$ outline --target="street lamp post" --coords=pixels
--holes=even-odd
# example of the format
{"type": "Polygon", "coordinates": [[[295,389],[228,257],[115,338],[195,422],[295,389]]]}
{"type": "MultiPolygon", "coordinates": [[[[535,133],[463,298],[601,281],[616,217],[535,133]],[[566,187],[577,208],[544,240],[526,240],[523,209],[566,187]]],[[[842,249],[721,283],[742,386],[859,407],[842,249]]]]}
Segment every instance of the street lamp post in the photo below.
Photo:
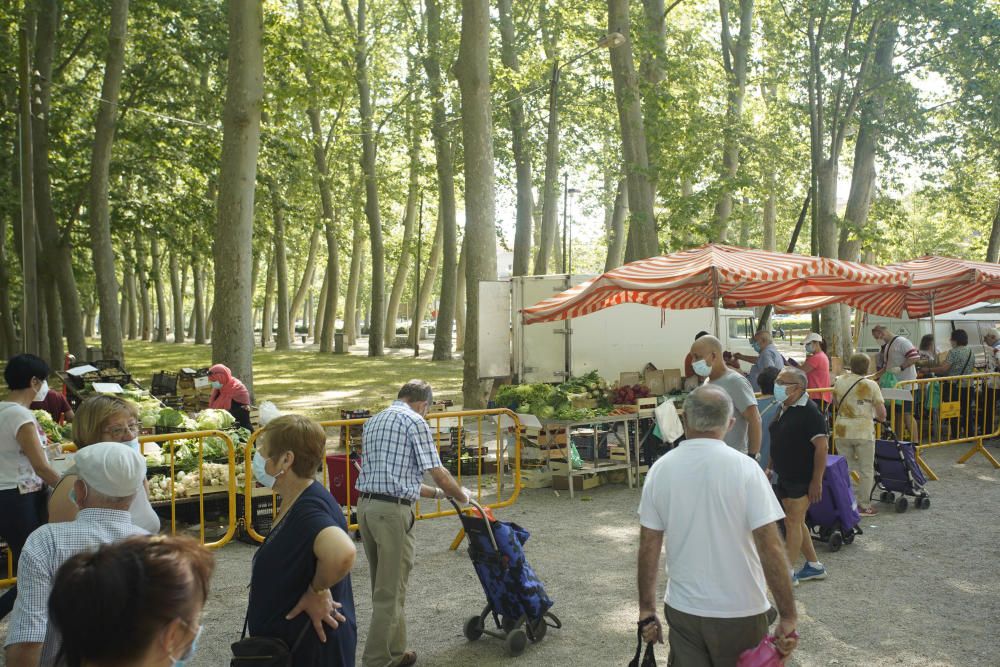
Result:
{"type": "Polygon", "coordinates": [[[569,275],[572,271],[572,250],[571,223],[568,219],[568,196],[572,194],[577,194],[578,190],[568,187],[568,173],[564,173],[563,191],[564,195],[563,208],[563,232],[562,273],[569,275]]]}

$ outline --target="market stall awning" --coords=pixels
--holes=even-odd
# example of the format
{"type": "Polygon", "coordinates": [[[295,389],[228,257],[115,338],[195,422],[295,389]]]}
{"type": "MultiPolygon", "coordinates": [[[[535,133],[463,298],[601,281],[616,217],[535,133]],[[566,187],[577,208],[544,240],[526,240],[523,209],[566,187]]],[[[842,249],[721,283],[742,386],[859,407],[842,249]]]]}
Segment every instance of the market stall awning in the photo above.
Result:
{"type": "Polygon", "coordinates": [[[910,274],[901,271],[826,258],[765,251],[718,244],[709,244],[701,247],[629,263],[523,310],[524,323],[529,324],[578,317],[619,304],[636,303],[667,309],[688,309],[718,306],[720,302],[727,307],[765,306],[793,299],[843,297],[865,291],[904,286],[909,283],[910,274]]]}
{"type": "Polygon", "coordinates": [[[976,303],[1000,298],[1000,265],[939,256],[927,256],[891,265],[885,268],[909,273],[913,276],[910,284],[848,295],[844,297],[811,297],[786,301],[779,306],[780,312],[794,312],[810,310],[836,302],[845,303],[867,313],[888,317],[902,317],[904,312],[911,318],[924,317],[934,313],[950,312],[976,303]]]}

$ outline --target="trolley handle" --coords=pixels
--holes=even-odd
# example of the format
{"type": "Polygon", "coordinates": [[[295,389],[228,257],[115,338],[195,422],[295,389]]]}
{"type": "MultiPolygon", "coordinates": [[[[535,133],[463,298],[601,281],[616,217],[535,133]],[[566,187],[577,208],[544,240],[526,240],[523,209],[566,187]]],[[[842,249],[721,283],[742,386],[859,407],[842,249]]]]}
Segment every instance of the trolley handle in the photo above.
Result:
{"type": "MultiPolygon", "coordinates": [[[[486,526],[488,535],[495,553],[499,554],[499,549],[489,520],[483,507],[475,500],[470,497],[468,503],[468,504],[478,511],[486,526]]],[[[448,499],[455,508],[458,513],[460,514],[465,510],[458,504],[454,498],[450,497],[448,499]]]]}

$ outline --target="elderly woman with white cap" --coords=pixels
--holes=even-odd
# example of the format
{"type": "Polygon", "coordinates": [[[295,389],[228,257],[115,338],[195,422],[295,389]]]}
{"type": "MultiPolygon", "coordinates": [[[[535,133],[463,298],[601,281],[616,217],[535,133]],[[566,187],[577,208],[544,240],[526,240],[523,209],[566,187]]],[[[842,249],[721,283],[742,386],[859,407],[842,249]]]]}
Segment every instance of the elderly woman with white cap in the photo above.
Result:
{"type": "MultiPolygon", "coordinates": [[[[807,357],[800,367],[806,374],[808,381],[808,389],[825,388],[831,388],[830,361],[827,355],[825,342],[820,334],[813,332],[804,338],[804,345],[807,357]]],[[[832,394],[828,392],[809,394],[820,410],[825,413],[832,399],[832,394]]]]}
{"type": "Polygon", "coordinates": [[[45,524],[28,536],[19,561],[18,582],[19,592],[11,618],[5,643],[7,667],[21,667],[59,664],[56,659],[61,642],[58,632],[48,622],[48,601],[54,578],[60,566],[74,555],[135,535],[148,533],[133,523],[129,508],[145,477],[146,466],[144,457],[136,451],[117,442],[103,442],[90,445],[76,453],[72,470],[74,481],[71,497],[80,510],[73,521],[45,524]]]}

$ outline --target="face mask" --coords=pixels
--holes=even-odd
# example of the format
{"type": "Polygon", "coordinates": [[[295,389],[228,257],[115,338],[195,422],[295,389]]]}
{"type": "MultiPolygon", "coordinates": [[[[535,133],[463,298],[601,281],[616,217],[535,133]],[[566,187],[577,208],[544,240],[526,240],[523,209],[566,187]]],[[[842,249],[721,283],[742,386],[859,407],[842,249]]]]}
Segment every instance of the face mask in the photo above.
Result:
{"type": "Polygon", "coordinates": [[[814,350],[814,345],[811,343],[809,343],[805,345],[805,351],[808,353],[812,353],[814,350]]]}
{"type": "Polygon", "coordinates": [[[784,403],[788,399],[787,387],[784,385],[774,384],[774,399],[780,403],[784,403]]]}
{"type": "Polygon", "coordinates": [[[46,397],[49,391],[49,387],[47,383],[47,380],[43,380],[41,386],[35,396],[34,399],[35,402],[39,402],[43,401],[46,397]]]}
{"type": "Polygon", "coordinates": [[[269,488],[272,488],[276,480],[275,476],[268,474],[265,469],[266,459],[259,452],[255,452],[252,462],[252,468],[255,478],[263,485],[269,488]]]}
{"type": "Polygon", "coordinates": [[[711,366],[704,360],[700,359],[693,362],[692,367],[696,374],[700,376],[704,377],[709,375],[711,371],[711,366]]]}
{"type": "Polygon", "coordinates": [[[751,347],[758,353],[760,353],[761,349],[761,344],[756,341],[752,341],[751,343],[751,347]]]}
{"type": "Polygon", "coordinates": [[[200,625],[191,644],[179,658],[175,658],[171,655],[167,654],[173,661],[173,667],[183,667],[193,656],[196,650],[198,641],[203,630],[204,625],[200,625]]]}
{"type": "Polygon", "coordinates": [[[79,509],[79,504],[76,492],[75,487],[71,488],[68,494],[68,498],[71,503],[79,509]]]}
{"type": "Polygon", "coordinates": [[[217,381],[211,381],[211,386],[216,389],[221,389],[222,385],[223,384],[217,381]]]}
{"type": "Polygon", "coordinates": [[[130,440],[122,443],[121,444],[125,445],[131,448],[135,451],[141,453],[140,445],[137,437],[135,437],[130,440]]]}

